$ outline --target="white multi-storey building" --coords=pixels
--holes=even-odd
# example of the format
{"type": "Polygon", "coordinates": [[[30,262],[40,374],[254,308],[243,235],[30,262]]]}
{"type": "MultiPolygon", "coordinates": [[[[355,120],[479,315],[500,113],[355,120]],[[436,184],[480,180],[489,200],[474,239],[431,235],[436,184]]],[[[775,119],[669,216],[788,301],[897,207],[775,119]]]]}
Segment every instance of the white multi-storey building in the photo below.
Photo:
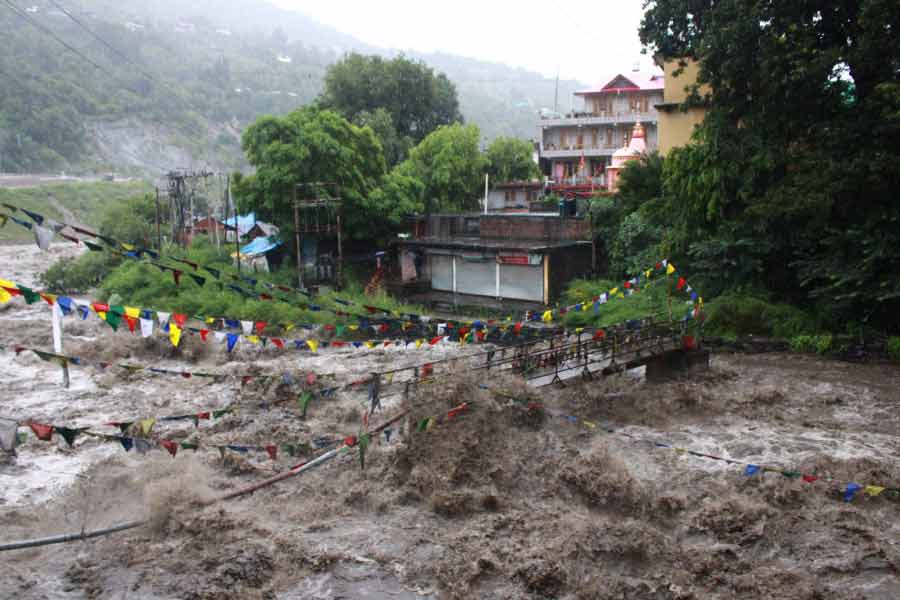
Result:
{"type": "Polygon", "coordinates": [[[628,145],[636,123],[642,123],[647,151],[658,148],[657,113],[655,105],[663,103],[664,78],[662,71],[647,71],[633,70],[619,73],[597,86],[574,94],[571,113],[563,115],[543,114],[539,122],[540,164],[545,175],[555,182],[577,186],[606,186],[605,171],[617,149],[628,145]]]}

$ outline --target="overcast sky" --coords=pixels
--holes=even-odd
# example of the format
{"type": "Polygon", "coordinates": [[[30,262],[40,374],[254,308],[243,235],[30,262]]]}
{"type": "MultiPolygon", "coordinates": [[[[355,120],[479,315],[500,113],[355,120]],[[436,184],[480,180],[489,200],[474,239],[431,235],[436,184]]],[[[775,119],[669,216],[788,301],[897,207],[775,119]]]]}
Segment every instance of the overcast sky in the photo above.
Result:
{"type": "Polygon", "coordinates": [[[551,77],[559,70],[561,77],[578,79],[586,83],[595,83],[611,71],[629,69],[636,60],[648,69],[652,64],[651,58],[640,55],[641,47],[637,32],[642,13],[642,0],[424,0],[267,0],[281,7],[298,11],[372,45],[425,52],[438,51],[498,62],[539,72],[551,77]]]}

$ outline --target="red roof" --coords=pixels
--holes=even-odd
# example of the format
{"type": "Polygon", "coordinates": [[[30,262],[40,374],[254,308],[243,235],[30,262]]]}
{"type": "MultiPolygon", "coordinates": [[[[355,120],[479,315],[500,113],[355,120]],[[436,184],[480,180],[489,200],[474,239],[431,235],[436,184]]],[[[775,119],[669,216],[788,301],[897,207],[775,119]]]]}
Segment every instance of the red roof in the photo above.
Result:
{"type": "Polygon", "coordinates": [[[575,92],[575,95],[583,95],[607,93],[614,93],[626,91],[658,90],[662,90],[664,86],[664,76],[662,71],[656,70],[652,71],[633,71],[618,73],[599,84],[589,89],[575,92]]]}

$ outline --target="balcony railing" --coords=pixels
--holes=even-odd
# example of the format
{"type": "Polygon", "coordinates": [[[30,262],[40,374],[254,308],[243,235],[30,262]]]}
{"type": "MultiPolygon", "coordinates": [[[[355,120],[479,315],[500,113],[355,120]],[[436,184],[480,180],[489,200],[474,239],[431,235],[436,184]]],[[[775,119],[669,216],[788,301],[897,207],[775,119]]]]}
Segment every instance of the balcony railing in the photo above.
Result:
{"type": "Polygon", "coordinates": [[[564,147],[560,147],[550,144],[546,145],[542,144],[540,150],[540,158],[556,158],[579,157],[583,155],[586,157],[611,156],[622,145],[614,145],[610,146],[604,145],[572,145],[564,147]]]}
{"type": "Polygon", "coordinates": [[[580,112],[570,113],[561,118],[541,118],[539,122],[540,127],[570,126],[571,127],[595,125],[627,123],[634,123],[639,121],[643,123],[656,123],[658,117],[657,112],[655,110],[644,112],[623,111],[608,113],[586,113],[580,112]]]}

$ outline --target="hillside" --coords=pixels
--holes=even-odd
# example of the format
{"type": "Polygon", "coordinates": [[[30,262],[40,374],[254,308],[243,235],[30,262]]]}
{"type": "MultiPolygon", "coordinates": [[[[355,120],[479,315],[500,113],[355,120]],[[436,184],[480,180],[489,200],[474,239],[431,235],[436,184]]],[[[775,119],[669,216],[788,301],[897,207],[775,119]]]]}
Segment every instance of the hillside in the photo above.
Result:
{"type": "MultiPolygon", "coordinates": [[[[123,199],[151,191],[149,184],[136,181],[124,182],[58,183],[22,188],[8,188],[0,187],[0,203],[6,203],[21,208],[25,208],[62,222],[75,222],[94,227],[99,225],[104,207],[123,199]]],[[[34,239],[30,231],[13,223],[8,223],[0,229],[0,243],[30,241],[34,239]]],[[[7,207],[0,207],[0,211],[8,213],[7,207]]]]}
{"type": "MultiPolygon", "coordinates": [[[[66,169],[77,172],[119,171],[129,173],[156,173],[174,167],[208,165],[219,170],[245,167],[239,144],[240,131],[261,114],[282,114],[317,97],[327,67],[349,49],[393,55],[396,50],[378,50],[298,13],[284,11],[259,0],[209,0],[144,2],[95,0],[45,0],[18,14],[5,4],[0,9],[0,117],[0,171],[27,172],[66,169]],[[95,38],[56,6],[66,8],[72,16],[104,41],[95,38]],[[80,52],[82,56],[64,49],[51,33],[80,52]]],[[[555,81],[524,70],[455,56],[409,54],[444,72],[456,83],[464,118],[479,125],[488,140],[500,134],[533,138],[537,108],[552,105],[555,81]]],[[[578,83],[560,81],[560,98],[567,98],[578,83]]]]}

